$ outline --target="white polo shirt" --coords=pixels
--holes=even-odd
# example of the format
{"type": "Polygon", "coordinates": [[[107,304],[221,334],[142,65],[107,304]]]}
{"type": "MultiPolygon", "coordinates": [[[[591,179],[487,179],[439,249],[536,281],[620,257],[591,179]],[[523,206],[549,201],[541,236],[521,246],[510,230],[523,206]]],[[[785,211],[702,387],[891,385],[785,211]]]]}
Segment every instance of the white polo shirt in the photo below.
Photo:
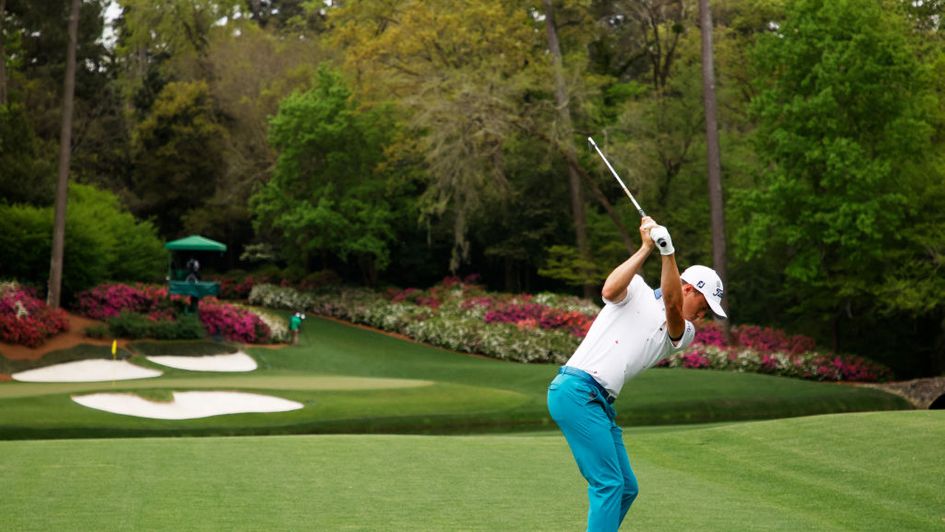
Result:
{"type": "Polygon", "coordinates": [[[663,358],[690,345],[695,335],[695,326],[686,320],[684,333],[677,343],[671,342],[667,331],[664,301],[645,282],[641,276],[635,274],[627,290],[627,294],[623,301],[613,302],[604,299],[605,305],[595,319],[586,336],[566,365],[587,372],[616,397],[624,384],[642,371],[654,365],[663,358]]]}

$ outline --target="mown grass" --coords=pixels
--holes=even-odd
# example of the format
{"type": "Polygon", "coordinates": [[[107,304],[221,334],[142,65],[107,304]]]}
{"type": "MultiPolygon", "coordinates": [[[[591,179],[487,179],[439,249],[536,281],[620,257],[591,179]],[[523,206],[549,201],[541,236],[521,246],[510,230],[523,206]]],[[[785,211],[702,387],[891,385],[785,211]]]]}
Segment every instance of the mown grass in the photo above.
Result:
{"type": "MultiPolygon", "coordinates": [[[[440,437],[436,436],[347,435],[227,438],[179,438],[0,442],[0,485],[6,488],[0,502],[5,529],[20,530],[581,530],[585,525],[586,489],[560,433],[537,435],[440,437]]],[[[939,445],[945,438],[945,413],[915,411],[820,416],[704,427],[627,428],[625,438],[642,490],[623,528],[660,531],[803,530],[941,530],[945,524],[945,463],[939,445]]]]}
{"type": "Polygon", "coordinates": [[[128,345],[129,351],[145,356],[203,356],[236,353],[240,348],[232,343],[203,340],[174,340],[170,341],[136,341],[128,345]]]}
{"type": "MultiPolygon", "coordinates": [[[[116,350],[115,357],[119,359],[127,359],[136,354],[144,356],[174,355],[181,356],[199,356],[235,353],[240,349],[232,343],[204,340],[182,340],[178,341],[140,341],[129,344],[127,348],[120,348],[116,350]]],[[[113,358],[110,345],[79,344],[69,348],[49,352],[37,359],[25,360],[11,360],[0,354],[0,373],[9,374],[52,365],[88,359],[109,359],[113,358]]]]}
{"type": "MultiPolygon", "coordinates": [[[[309,319],[299,346],[284,349],[250,348],[261,368],[249,374],[199,373],[154,366],[166,372],[161,378],[109,383],[40,384],[32,383],[0,383],[0,439],[31,438],[137,436],[176,434],[205,435],[319,433],[460,433],[540,430],[552,426],[545,407],[546,386],[558,369],[550,365],[525,365],[453,353],[326,320],[309,319]],[[246,414],[185,421],[147,420],[95,411],[72,403],[70,394],[98,391],[181,390],[189,389],[246,390],[270,394],[304,403],[305,409],[277,414],[246,414]],[[373,379],[404,379],[433,384],[419,387],[393,388],[373,379]]],[[[788,417],[823,413],[911,408],[905,400],[877,390],[760,375],[698,370],[653,369],[627,384],[616,405],[620,423],[627,425],[677,424],[788,417]]],[[[138,356],[135,363],[150,365],[138,356]]]]}
{"type": "MultiPolygon", "coordinates": [[[[52,365],[88,359],[112,359],[111,346],[88,344],[79,344],[70,348],[52,351],[37,359],[23,360],[12,360],[0,355],[0,373],[9,374],[52,365]]],[[[115,357],[119,359],[125,359],[130,357],[133,353],[120,347],[116,352],[115,357]]]]}

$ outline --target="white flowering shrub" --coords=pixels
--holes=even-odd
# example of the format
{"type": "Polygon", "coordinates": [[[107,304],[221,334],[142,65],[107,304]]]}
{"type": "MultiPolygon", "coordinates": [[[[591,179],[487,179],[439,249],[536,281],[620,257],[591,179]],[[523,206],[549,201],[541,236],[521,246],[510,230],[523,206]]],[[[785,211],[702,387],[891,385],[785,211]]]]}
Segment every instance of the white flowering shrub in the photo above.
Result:
{"type": "Polygon", "coordinates": [[[310,294],[299,291],[289,287],[282,287],[270,284],[257,284],[252,289],[249,296],[249,302],[251,305],[290,310],[304,310],[310,308],[313,302],[313,298],[310,294]]]}
{"type": "Polygon", "coordinates": [[[570,295],[564,295],[547,292],[542,292],[535,295],[532,299],[535,303],[570,312],[581,312],[579,313],[595,316],[601,310],[601,306],[597,304],[593,301],[570,295]]]}

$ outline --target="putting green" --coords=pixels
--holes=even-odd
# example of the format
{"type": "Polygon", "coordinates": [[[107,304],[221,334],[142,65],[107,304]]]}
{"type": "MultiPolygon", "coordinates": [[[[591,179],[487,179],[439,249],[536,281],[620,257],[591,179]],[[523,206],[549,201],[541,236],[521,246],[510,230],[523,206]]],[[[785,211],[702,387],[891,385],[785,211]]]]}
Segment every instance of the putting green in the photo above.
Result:
{"type": "MultiPolygon", "coordinates": [[[[260,375],[182,378],[165,378],[133,381],[123,381],[117,385],[123,390],[146,389],[181,389],[204,388],[272,389],[326,391],[354,391],[399,389],[431,386],[433,381],[412,379],[306,375],[284,376],[260,375]]],[[[114,390],[117,383],[103,382],[91,383],[7,383],[0,387],[0,398],[10,398],[106,390],[114,390]]]]}

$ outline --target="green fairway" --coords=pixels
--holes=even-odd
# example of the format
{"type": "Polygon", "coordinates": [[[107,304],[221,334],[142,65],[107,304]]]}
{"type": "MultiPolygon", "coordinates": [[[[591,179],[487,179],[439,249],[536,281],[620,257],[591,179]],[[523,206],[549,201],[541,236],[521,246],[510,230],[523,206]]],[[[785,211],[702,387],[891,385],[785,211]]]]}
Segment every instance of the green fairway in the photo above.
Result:
{"type": "MultiPolygon", "coordinates": [[[[0,442],[0,514],[9,530],[241,530],[579,530],[586,519],[585,485],[560,434],[522,436],[314,436],[0,442]]],[[[642,489],[624,527],[640,530],[940,530],[945,528],[945,462],[939,448],[945,437],[945,413],[924,411],[833,415],[704,427],[664,428],[656,430],[625,429],[625,438],[642,489]]]]}
{"type": "MultiPolygon", "coordinates": [[[[454,353],[327,320],[309,319],[300,345],[282,349],[255,348],[249,350],[260,366],[251,373],[212,373],[175,370],[136,357],[133,362],[165,371],[160,378],[94,383],[0,383],[0,439],[186,435],[232,435],[318,433],[457,433],[541,430],[552,427],[545,405],[546,387],[558,368],[550,365],[525,365],[454,353]],[[304,403],[304,409],[274,414],[243,414],[177,421],[147,419],[111,414],[79,406],[69,396],[95,392],[136,392],[153,395],[176,390],[243,390],[272,395],[304,403]]],[[[699,370],[652,369],[628,384],[616,405],[621,423],[635,425],[695,423],[787,417],[825,413],[910,408],[903,399],[877,390],[760,375],[699,370]]]]}

